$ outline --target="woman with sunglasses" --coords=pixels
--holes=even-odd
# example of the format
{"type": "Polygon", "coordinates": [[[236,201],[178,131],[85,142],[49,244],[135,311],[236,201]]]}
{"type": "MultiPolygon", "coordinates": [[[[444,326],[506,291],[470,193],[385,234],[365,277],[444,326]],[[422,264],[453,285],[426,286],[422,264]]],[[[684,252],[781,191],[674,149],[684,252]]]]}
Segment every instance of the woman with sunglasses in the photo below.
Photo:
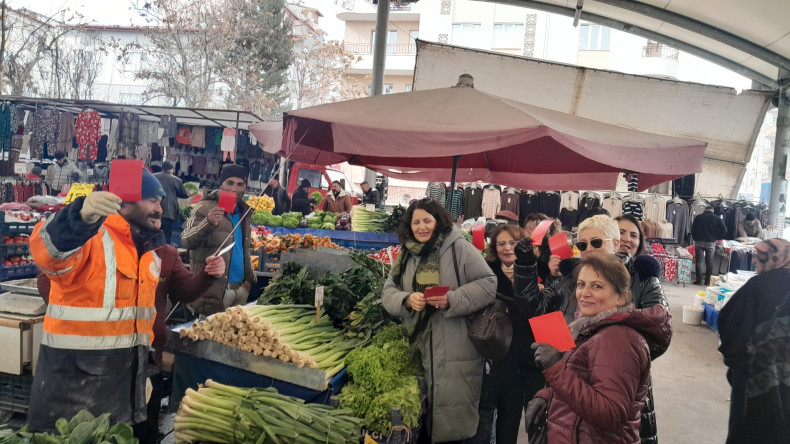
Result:
{"type": "MultiPolygon", "coordinates": [[[[621,261],[612,254],[587,254],[574,273],[577,284],[575,293],[581,317],[569,325],[577,347],[563,354],[549,344],[534,344],[536,361],[542,368],[549,387],[541,390],[527,406],[525,417],[528,433],[532,434],[545,425],[549,443],[636,443],[640,441],[640,413],[647,390],[652,360],[664,353],[669,345],[671,336],[671,320],[668,310],[661,305],[638,311],[630,302],[630,276],[621,261]]],[[[589,244],[593,238],[586,239],[589,244]]]]}
{"type": "Polygon", "coordinates": [[[478,407],[481,390],[484,365],[483,359],[469,339],[467,332],[467,316],[493,303],[495,299],[496,278],[477,249],[453,226],[450,215],[437,201],[427,198],[410,205],[401,220],[398,231],[402,251],[393,265],[382,294],[382,304],[389,313],[402,319],[413,330],[412,341],[420,350],[428,388],[428,407],[419,442],[443,443],[458,442],[475,436],[478,424],[478,407]],[[440,286],[450,287],[445,294],[426,297],[426,290],[440,286]]]}
{"type": "Polygon", "coordinates": [[[790,242],[784,239],[770,239],[755,245],[754,261],[757,276],[751,278],[736,292],[722,309],[718,321],[719,334],[721,343],[719,349],[728,368],[727,378],[732,388],[730,408],[728,443],[772,443],[787,442],[790,431],[790,385],[786,378],[790,364],[788,329],[790,322],[790,242]]]}
{"type": "Polygon", "coordinates": [[[487,251],[487,261],[497,279],[497,290],[496,297],[506,303],[513,330],[513,337],[509,351],[503,359],[491,363],[490,372],[484,376],[480,405],[480,424],[475,442],[489,443],[493,424],[493,414],[496,410],[496,444],[516,444],[524,401],[531,399],[537,391],[545,386],[545,380],[536,364],[530,346],[535,340],[527,319],[556,310],[558,305],[550,300],[537,301],[541,294],[537,291],[538,259],[526,238],[526,248],[521,250],[519,242],[525,237],[523,230],[513,225],[501,225],[493,232],[487,251]],[[515,295],[531,294],[534,300],[526,301],[515,295]]]}

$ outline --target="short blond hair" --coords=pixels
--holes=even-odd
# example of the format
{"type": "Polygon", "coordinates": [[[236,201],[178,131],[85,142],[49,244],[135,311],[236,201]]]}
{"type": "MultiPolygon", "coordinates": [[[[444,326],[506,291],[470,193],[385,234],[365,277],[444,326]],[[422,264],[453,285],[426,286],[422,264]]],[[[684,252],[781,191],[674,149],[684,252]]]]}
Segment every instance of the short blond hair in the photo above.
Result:
{"type": "Polygon", "coordinates": [[[612,239],[620,239],[619,227],[616,221],[614,221],[611,217],[604,215],[596,215],[586,219],[579,224],[577,233],[581,234],[583,230],[590,228],[598,229],[602,231],[607,238],[612,239]]]}

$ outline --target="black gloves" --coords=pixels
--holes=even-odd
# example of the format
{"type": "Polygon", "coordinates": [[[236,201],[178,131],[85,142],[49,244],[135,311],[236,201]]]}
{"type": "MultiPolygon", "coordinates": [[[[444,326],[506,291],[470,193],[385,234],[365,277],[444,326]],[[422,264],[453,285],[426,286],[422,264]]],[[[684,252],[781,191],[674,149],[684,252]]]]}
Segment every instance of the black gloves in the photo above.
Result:
{"type": "Polygon", "coordinates": [[[531,437],[537,434],[541,428],[546,426],[548,417],[547,402],[545,399],[538,397],[534,397],[527,405],[525,409],[525,422],[527,433],[531,437]]]}
{"type": "Polygon", "coordinates": [[[549,368],[561,360],[563,353],[559,352],[556,348],[548,344],[542,343],[533,343],[531,347],[535,352],[535,362],[544,370],[549,368]]]}
{"type": "Polygon", "coordinates": [[[316,205],[317,204],[317,200],[313,198],[310,198],[308,202],[312,205],[316,205]]]}
{"type": "Polygon", "coordinates": [[[515,248],[516,260],[516,264],[522,266],[530,266],[535,264],[537,260],[536,256],[534,255],[531,238],[524,238],[518,242],[515,248]]]}

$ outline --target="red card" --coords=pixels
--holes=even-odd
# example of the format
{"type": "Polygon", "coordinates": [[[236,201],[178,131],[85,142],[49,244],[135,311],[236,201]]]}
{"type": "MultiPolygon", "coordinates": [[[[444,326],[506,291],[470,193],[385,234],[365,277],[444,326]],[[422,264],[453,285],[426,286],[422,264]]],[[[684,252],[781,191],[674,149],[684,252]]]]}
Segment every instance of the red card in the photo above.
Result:
{"type": "Polygon", "coordinates": [[[426,288],[424,294],[425,298],[440,297],[446,295],[450,288],[451,287],[445,286],[435,286],[433,287],[426,288]]]}
{"type": "Polygon", "coordinates": [[[576,346],[564,317],[560,311],[556,311],[548,314],[531,318],[529,320],[530,325],[535,338],[535,342],[540,343],[545,343],[554,346],[557,350],[562,352],[570,350],[576,346]]]}
{"type": "Polygon", "coordinates": [[[563,259],[571,258],[573,254],[572,250],[567,241],[567,236],[565,232],[559,233],[549,238],[548,242],[552,255],[556,255],[563,259]]]}
{"type": "Polygon", "coordinates": [[[221,190],[219,194],[218,206],[224,210],[229,213],[233,213],[235,210],[237,197],[236,193],[229,191],[221,190]]]}
{"type": "Polygon", "coordinates": [[[117,159],[112,161],[109,180],[109,191],[118,196],[125,202],[135,202],[141,200],[142,184],[142,172],[144,163],[142,160],[124,159],[117,159]]]}
{"type": "Polygon", "coordinates": [[[551,220],[546,220],[541,222],[533,231],[530,236],[533,241],[533,245],[541,245],[546,232],[549,228],[555,221],[550,219],[551,220]]]}
{"type": "Polygon", "coordinates": [[[485,249],[485,224],[475,224],[472,229],[472,233],[473,245],[477,248],[482,251],[485,249]]]}

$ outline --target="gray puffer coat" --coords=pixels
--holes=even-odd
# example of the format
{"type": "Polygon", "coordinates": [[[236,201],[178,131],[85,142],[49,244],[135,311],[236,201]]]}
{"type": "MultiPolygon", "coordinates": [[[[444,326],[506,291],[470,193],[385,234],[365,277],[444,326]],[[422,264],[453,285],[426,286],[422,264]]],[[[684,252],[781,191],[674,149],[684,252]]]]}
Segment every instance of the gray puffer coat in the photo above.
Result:
{"type": "MultiPolygon", "coordinates": [[[[448,294],[449,307],[432,316],[425,331],[417,339],[429,387],[429,400],[432,410],[432,442],[440,442],[461,440],[475,436],[478,423],[478,407],[481,390],[484,361],[467,337],[467,316],[494,302],[497,284],[495,276],[477,249],[463,237],[460,231],[454,230],[448,234],[440,248],[440,286],[450,286],[448,294]],[[451,248],[455,250],[461,287],[457,283],[454,262],[451,248]]],[[[405,307],[406,299],[412,292],[412,283],[419,259],[411,256],[406,263],[401,286],[394,283],[391,275],[386,281],[382,296],[382,304],[390,314],[403,318],[406,325],[412,327],[418,318],[417,313],[405,307]]]]}

